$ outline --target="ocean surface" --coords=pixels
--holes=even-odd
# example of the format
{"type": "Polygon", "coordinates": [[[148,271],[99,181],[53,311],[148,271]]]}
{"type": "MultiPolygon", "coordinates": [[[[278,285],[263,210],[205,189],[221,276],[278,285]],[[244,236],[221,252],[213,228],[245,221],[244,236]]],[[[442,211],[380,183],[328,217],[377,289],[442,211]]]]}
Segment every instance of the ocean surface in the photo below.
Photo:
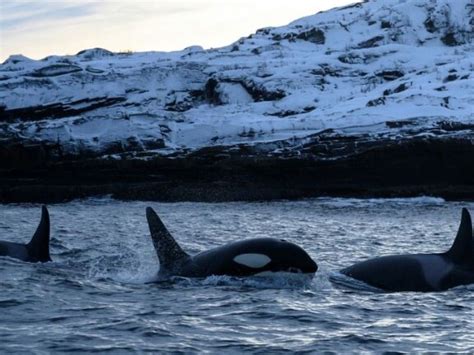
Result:
{"type": "MultiPolygon", "coordinates": [[[[446,202],[441,199],[424,197],[412,199],[321,199],[252,203],[179,203],[121,202],[106,198],[82,200],[49,206],[52,226],[51,263],[31,264],[0,256],[0,353],[99,352],[133,352],[220,353],[224,352],[275,353],[281,352],[438,351],[474,351],[474,285],[460,287],[441,293],[381,293],[362,287],[347,287],[331,283],[328,277],[343,277],[336,272],[342,268],[370,257],[394,253],[441,252],[449,248],[457,232],[462,206],[474,211],[474,203],[446,202]],[[152,283],[159,266],[151,241],[145,216],[145,206],[152,206],[185,250],[194,253],[244,238],[263,237],[284,238],[305,248],[320,267],[316,275],[311,281],[286,276],[240,279],[225,277],[198,279],[177,278],[163,283],[152,283]]],[[[0,205],[0,239],[19,242],[28,242],[40,219],[40,205],[20,204],[16,205],[0,205]]]]}

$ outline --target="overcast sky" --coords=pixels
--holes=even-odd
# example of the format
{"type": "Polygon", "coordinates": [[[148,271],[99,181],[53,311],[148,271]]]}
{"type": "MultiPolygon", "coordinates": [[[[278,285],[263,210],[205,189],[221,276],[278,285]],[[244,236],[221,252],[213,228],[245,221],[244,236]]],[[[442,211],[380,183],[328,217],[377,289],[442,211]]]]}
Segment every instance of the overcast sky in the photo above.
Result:
{"type": "Polygon", "coordinates": [[[39,59],[51,54],[74,54],[83,49],[96,47],[100,47],[115,51],[131,50],[136,51],[156,50],[161,51],[179,50],[191,45],[200,45],[205,48],[218,47],[229,44],[261,27],[284,25],[301,17],[311,15],[319,11],[355,2],[356,0],[174,0],[104,0],[100,1],[94,0],[0,0],[0,63],[12,54],[22,54],[35,59],[39,59]]]}

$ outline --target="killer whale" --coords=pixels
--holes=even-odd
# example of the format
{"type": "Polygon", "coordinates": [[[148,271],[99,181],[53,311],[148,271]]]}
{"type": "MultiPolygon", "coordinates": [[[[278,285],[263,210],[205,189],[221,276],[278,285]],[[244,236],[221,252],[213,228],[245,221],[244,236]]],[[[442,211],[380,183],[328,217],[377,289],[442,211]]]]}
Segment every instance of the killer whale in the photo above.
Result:
{"type": "Polygon", "coordinates": [[[342,270],[340,272],[345,275],[381,290],[392,292],[410,291],[421,292],[443,291],[457,286],[470,284],[474,283],[474,237],[472,231],[472,223],[470,215],[467,209],[463,208],[460,226],[453,244],[447,252],[436,254],[422,254],[390,255],[367,260],[353,265],[342,270]]]}
{"type": "Polygon", "coordinates": [[[158,280],[166,279],[172,276],[192,277],[201,278],[213,275],[224,275],[240,277],[260,275],[266,275],[272,272],[284,272],[308,274],[312,276],[317,270],[318,266],[302,248],[292,243],[283,240],[270,238],[257,238],[235,242],[190,256],[182,249],[169,232],[153,209],[148,206],[146,213],[148,223],[153,244],[160,262],[160,268],[158,274],[158,280]]]}
{"type": "Polygon", "coordinates": [[[0,241],[0,256],[7,256],[28,262],[46,262],[51,261],[49,250],[50,230],[50,223],[48,209],[44,206],[42,208],[41,219],[37,228],[32,238],[28,244],[24,244],[5,241],[0,241]]]}

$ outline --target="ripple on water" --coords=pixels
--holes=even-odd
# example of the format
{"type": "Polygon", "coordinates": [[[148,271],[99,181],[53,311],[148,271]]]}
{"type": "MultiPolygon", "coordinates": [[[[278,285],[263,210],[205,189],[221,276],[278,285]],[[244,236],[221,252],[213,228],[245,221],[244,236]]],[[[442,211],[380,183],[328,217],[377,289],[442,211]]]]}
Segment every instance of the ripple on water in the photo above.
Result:
{"type": "MultiPolygon", "coordinates": [[[[456,234],[461,207],[474,208],[472,203],[448,202],[433,198],[369,200],[324,198],[315,200],[225,204],[120,202],[106,198],[76,201],[50,207],[52,227],[51,254],[55,261],[47,264],[26,264],[10,258],[0,258],[0,307],[3,311],[0,320],[0,352],[177,352],[181,353],[220,352],[281,353],[287,352],[432,351],[474,352],[473,285],[434,294],[400,293],[380,293],[336,272],[341,268],[372,256],[403,252],[437,252],[447,250],[456,234]],[[319,270],[314,280],[300,280],[286,277],[241,279],[222,276],[203,279],[174,278],[160,283],[146,283],[154,279],[158,269],[157,258],[152,246],[144,212],[146,205],[154,207],[185,250],[195,252],[236,240],[253,237],[281,237],[303,246],[318,263],[319,270]]],[[[32,205],[0,205],[0,228],[12,241],[25,242],[36,225],[39,208],[32,205]]]]}

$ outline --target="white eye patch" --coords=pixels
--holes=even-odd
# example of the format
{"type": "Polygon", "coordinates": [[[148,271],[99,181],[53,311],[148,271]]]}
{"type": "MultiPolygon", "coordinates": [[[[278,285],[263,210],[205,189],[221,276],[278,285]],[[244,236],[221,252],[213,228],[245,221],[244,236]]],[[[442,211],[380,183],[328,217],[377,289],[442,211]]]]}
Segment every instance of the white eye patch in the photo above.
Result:
{"type": "Polygon", "coordinates": [[[271,262],[271,260],[267,255],[254,253],[250,253],[246,254],[241,254],[237,256],[233,259],[235,262],[248,267],[253,268],[261,268],[271,262]]]}

